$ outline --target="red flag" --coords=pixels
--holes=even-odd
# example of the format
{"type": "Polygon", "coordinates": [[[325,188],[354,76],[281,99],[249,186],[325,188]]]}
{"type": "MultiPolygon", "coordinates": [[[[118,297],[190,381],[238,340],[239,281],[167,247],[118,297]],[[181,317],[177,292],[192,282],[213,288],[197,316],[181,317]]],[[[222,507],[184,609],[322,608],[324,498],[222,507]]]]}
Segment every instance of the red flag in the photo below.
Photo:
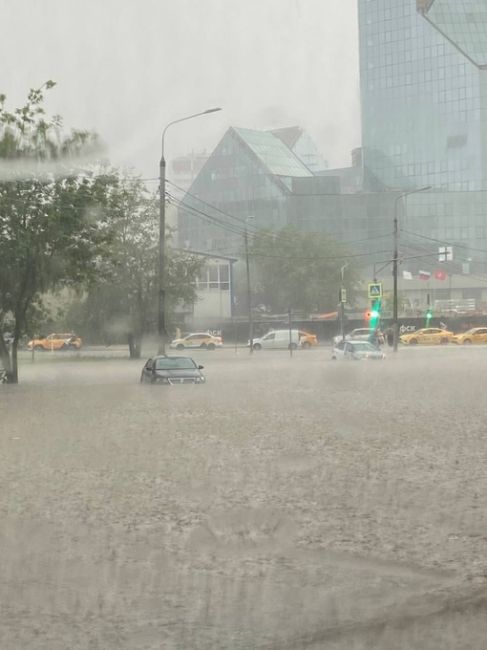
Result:
{"type": "Polygon", "coordinates": [[[439,269],[440,270],[436,270],[434,276],[437,280],[439,280],[443,281],[447,279],[447,274],[445,270],[439,269]]]}

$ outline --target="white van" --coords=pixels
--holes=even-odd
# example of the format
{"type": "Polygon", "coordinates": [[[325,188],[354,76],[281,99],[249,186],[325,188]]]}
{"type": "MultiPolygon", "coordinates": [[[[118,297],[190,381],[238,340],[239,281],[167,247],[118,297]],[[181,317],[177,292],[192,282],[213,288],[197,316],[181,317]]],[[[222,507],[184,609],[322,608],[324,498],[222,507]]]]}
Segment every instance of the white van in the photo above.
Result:
{"type": "Polygon", "coordinates": [[[290,349],[288,348],[297,349],[300,345],[300,341],[299,330],[295,329],[291,330],[292,331],[288,330],[272,330],[262,337],[253,339],[253,349],[257,351],[263,349],[290,349]]]}

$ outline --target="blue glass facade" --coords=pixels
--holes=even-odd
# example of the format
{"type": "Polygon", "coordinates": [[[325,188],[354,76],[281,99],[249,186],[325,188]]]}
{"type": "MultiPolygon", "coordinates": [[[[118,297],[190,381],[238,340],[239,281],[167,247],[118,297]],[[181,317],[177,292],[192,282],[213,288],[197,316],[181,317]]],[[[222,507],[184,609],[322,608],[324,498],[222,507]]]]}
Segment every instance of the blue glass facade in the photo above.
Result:
{"type": "Polygon", "coordinates": [[[487,133],[487,70],[483,68],[487,60],[487,6],[484,0],[359,0],[360,65],[361,79],[363,149],[365,169],[371,179],[384,188],[408,188],[429,185],[439,189],[460,191],[487,189],[486,143],[487,133]]]}

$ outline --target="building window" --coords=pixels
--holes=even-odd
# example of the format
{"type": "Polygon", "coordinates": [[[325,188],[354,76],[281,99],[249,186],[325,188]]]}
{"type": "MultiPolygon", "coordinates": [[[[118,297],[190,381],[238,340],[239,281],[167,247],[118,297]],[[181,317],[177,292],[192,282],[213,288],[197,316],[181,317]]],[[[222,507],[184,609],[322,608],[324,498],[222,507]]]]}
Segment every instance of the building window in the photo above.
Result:
{"type": "Polygon", "coordinates": [[[199,290],[211,290],[230,291],[230,272],[228,264],[221,264],[209,263],[206,268],[202,270],[197,282],[197,286],[199,290]]]}

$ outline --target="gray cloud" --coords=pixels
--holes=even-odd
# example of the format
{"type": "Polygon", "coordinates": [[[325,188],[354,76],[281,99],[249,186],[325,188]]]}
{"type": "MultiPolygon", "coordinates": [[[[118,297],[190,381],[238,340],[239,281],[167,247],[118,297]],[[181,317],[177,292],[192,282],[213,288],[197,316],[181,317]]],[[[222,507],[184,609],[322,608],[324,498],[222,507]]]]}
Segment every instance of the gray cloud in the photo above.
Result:
{"type": "Polygon", "coordinates": [[[74,0],[0,0],[3,23],[0,56],[4,63],[0,91],[7,94],[12,105],[22,101],[27,89],[51,78],[58,82],[49,99],[49,108],[64,115],[66,125],[96,129],[108,146],[113,163],[132,166],[145,175],[157,174],[161,132],[164,124],[175,118],[213,106],[223,106],[225,111],[173,128],[167,138],[168,158],[191,150],[212,149],[229,125],[257,128],[272,128],[298,123],[309,131],[331,164],[346,164],[350,149],[360,143],[356,0],[247,0],[243,3],[232,0],[88,0],[81,3],[74,0]]]}

